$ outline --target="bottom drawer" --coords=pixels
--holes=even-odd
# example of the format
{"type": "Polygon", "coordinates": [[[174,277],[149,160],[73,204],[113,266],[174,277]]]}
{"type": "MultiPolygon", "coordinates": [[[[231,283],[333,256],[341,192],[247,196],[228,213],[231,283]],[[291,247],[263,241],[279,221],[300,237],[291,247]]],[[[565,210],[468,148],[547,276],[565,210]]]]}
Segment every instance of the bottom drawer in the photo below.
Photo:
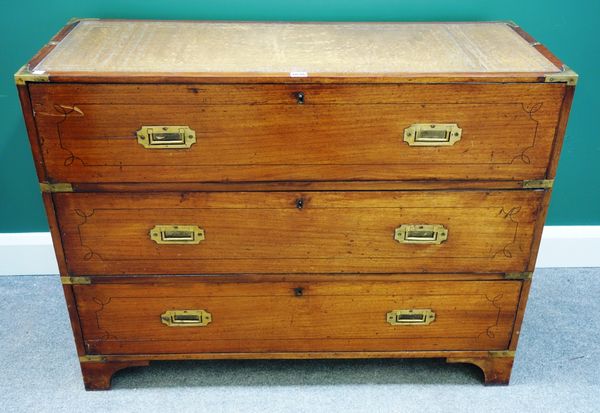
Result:
{"type": "Polygon", "coordinates": [[[223,282],[219,281],[201,282],[177,278],[166,281],[147,283],[126,281],[73,286],[87,352],[98,354],[155,354],[211,352],[281,352],[445,350],[500,350],[508,348],[521,288],[521,281],[389,281],[223,282]]]}

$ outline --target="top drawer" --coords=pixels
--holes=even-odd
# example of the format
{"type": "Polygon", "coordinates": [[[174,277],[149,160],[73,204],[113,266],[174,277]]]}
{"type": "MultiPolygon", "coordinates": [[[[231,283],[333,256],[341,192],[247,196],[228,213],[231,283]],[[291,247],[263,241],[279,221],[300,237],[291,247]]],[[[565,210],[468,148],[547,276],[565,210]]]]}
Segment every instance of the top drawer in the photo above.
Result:
{"type": "MultiPolygon", "coordinates": [[[[57,182],[171,182],[393,180],[463,180],[468,179],[505,180],[545,179],[565,89],[563,84],[455,84],[323,85],[311,84],[203,85],[29,84],[47,180],[57,182]],[[139,143],[136,133],[143,126],[186,126],[195,131],[196,142],[188,148],[174,148],[163,145],[150,149],[139,143]],[[411,145],[405,141],[407,130],[414,124],[456,124],[461,130],[461,138],[452,144],[428,141],[424,145],[411,145]]],[[[444,138],[434,134],[433,140],[444,138]]]]}

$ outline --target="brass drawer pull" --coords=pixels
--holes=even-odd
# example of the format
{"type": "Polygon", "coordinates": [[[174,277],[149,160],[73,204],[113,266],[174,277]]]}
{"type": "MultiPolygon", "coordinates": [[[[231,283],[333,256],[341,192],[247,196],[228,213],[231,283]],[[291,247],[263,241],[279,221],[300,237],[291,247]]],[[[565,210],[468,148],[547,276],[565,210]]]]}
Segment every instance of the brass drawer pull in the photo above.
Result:
{"type": "Polygon", "coordinates": [[[452,145],[461,139],[462,129],[456,124],[413,124],[404,130],[404,141],[408,143],[411,146],[450,146],[452,145]]]}
{"type": "Polygon", "coordinates": [[[212,320],[212,315],[205,310],[169,310],[161,314],[161,322],[170,327],[200,327],[208,325],[212,320]]]}
{"type": "Polygon", "coordinates": [[[393,310],[387,313],[387,322],[392,325],[428,325],[432,323],[435,319],[435,313],[430,309],[403,309],[399,310],[393,310]]]}
{"type": "Polygon", "coordinates": [[[448,230],[442,225],[413,224],[409,225],[405,224],[395,229],[394,239],[400,243],[411,244],[440,244],[448,239],[448,230]]]}
{"type": "Polygon", "coordinates": [[[194,225],[155,225],[150,231],[150,239],[159,244],[197,244],[204,240],[205,238],[204,230],[194,225]]]}
{"type": "Polygon", "coordinates": [[[140,130],[137,131],[137,142],[148,149],[166,149],[189,148],[196,142],[196,138],[195,131],[186,126],[142,126],[140,130]]]}

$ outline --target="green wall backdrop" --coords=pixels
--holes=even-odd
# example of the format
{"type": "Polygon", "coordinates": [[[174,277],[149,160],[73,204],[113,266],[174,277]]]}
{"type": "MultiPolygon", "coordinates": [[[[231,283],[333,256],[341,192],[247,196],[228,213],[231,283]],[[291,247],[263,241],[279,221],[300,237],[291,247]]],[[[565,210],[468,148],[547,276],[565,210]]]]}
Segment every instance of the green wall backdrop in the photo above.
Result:
{"type": "Polygon", "coordinates": [[[549,225],[600,225],[600,132],[594,124],[600,116],[600,42],[598,36],[598,18],[600,14],[600,2],[596,0],[574,0],[566,3],[558,0],[484,0],[305,0],[297,2],[277,0],[221,0],[217,1],[183,0],[105,0],[99,1],[63,0],[59,2],[32,0],[25,3],[13,0],[2,2],[0,21],[1,34],[0,53],[0,148],[0,232],[20,232],[47,231],[47,226],[12,74],[23,64],[72,17],[232,20],[349,21],[431,21],[514,20],[580,74],[580,78],[559,169],[548,220],[549,225]]]}

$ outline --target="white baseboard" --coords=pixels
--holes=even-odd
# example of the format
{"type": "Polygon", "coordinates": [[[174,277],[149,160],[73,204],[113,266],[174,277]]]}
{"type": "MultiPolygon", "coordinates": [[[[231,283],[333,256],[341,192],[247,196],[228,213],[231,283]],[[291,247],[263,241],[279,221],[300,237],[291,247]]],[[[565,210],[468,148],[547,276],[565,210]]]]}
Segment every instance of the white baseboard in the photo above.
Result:
{"type": "Polygon", "coordinates": [[[0,233],[0,276],[5,275],[27,275],[58,274],[58,267],[53,248],[51,237],[49,232],[41,233],[0,233]]]}
{"type": "Polygon", "coordinates": [[[536,265],[537,268],[561,267],[600,267],[600,226],[545,226],[536,265]]]}
{"type": "MultiPolygon", "coordinates": [[[[600,226],[545,226],[536,267],[540,268],[555,267],[600,267],[600,226]]],[[[52,245],[52,241],[49,233],[0,233],[0,275],[34,275],[57,274],[58,268],[52,245]]]]}

